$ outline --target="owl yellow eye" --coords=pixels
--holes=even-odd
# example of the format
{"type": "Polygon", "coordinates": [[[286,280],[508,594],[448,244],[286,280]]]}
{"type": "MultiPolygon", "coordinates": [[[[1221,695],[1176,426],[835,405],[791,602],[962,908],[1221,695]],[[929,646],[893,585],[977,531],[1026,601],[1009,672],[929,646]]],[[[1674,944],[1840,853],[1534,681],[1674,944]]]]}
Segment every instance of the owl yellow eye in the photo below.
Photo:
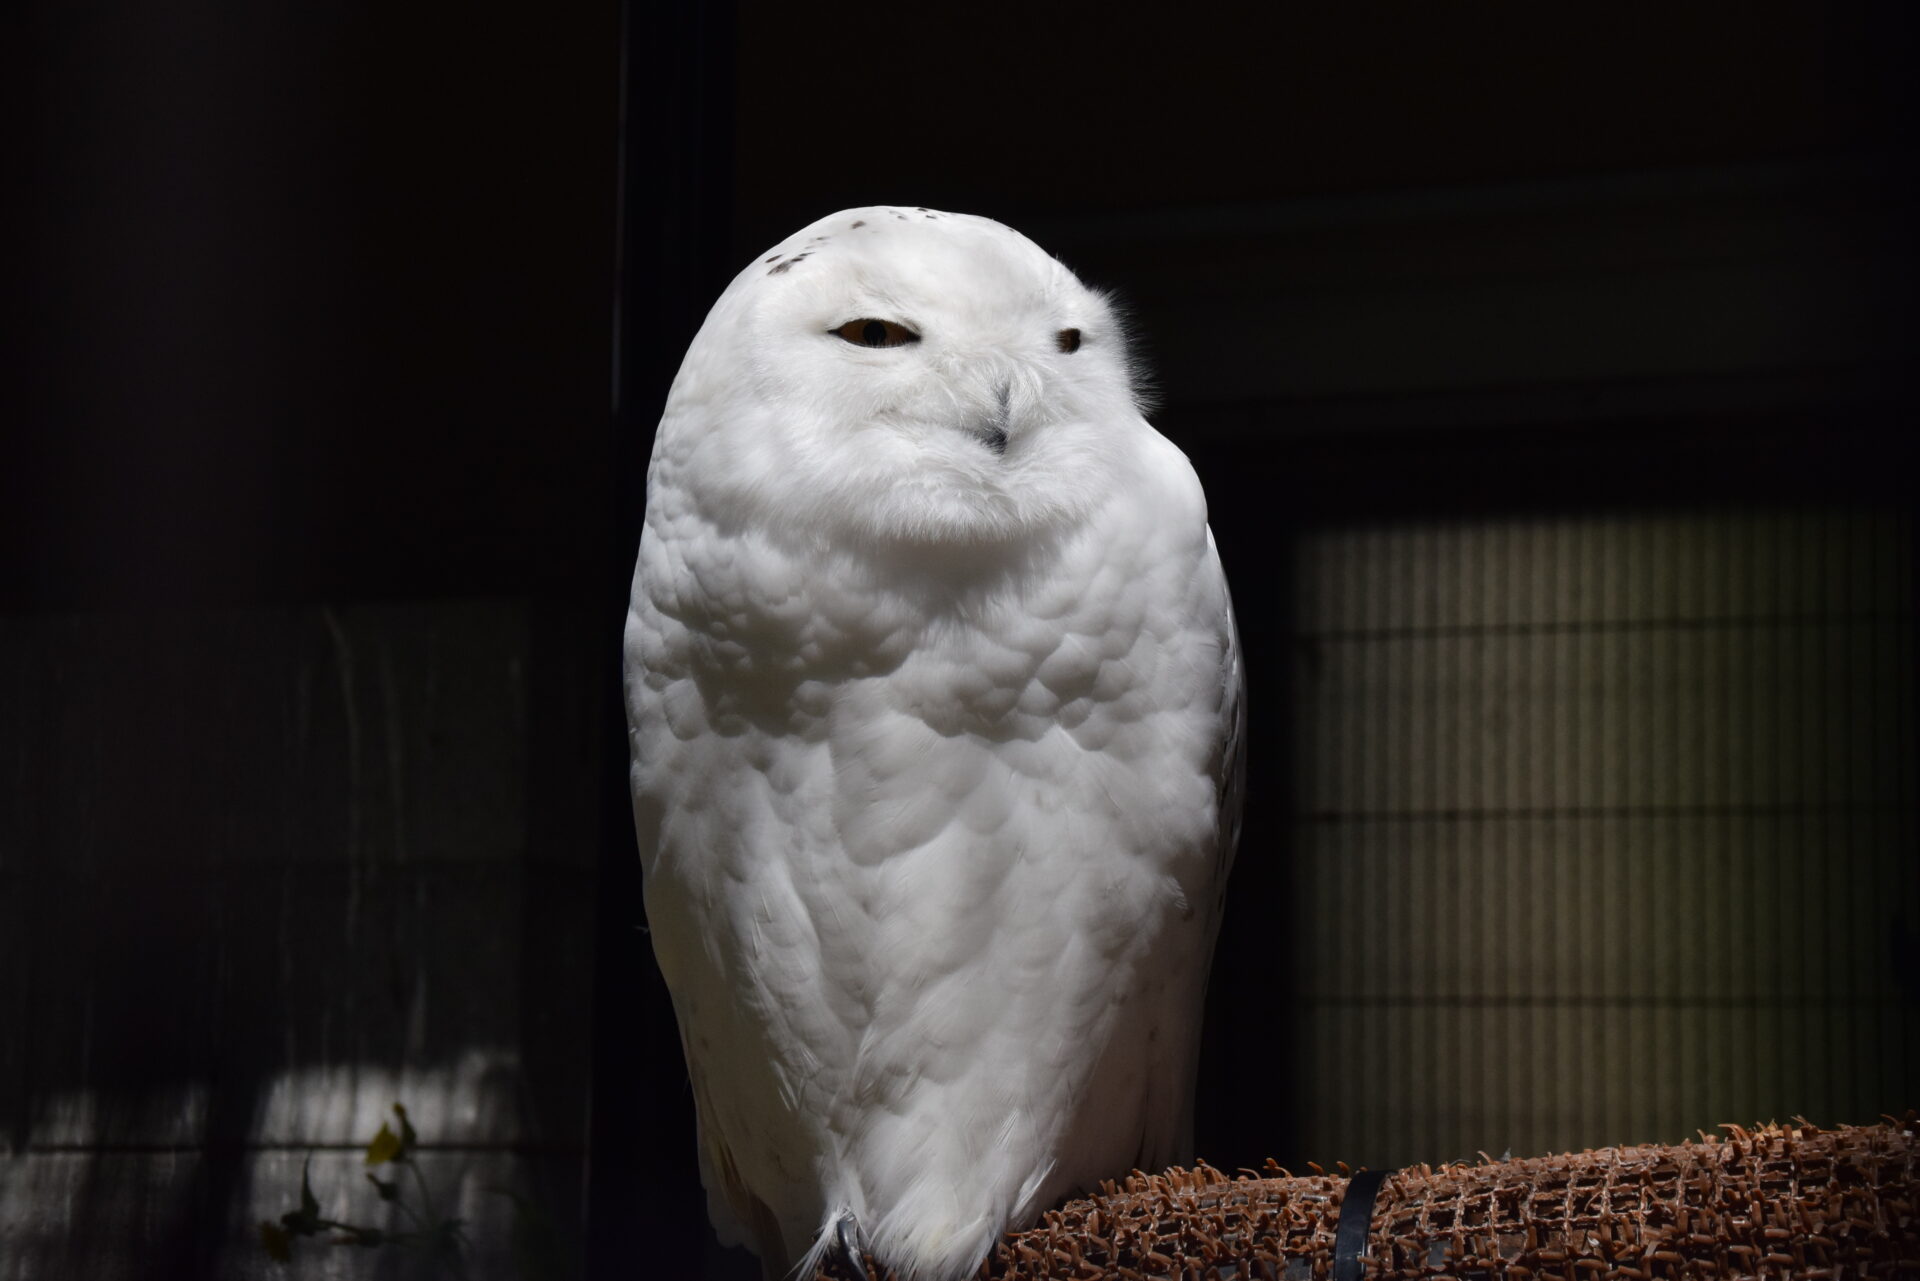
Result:
{"type": "Polygon", "coordinates": [[[920,341],[920,335],[895,322],[868,318],[862,318],[847,322],[830,332],[850,343],[861,346],[877,348],[902,346],[920,341]]]}
{"type": "Polygon", "coordinates": [[[1056,344],[1059,350],[1069,354],[1077,351],[1081,344],[1081,331],[1076,328],[1067,328],[1058,332],[1056,336],[1056,344]]]}

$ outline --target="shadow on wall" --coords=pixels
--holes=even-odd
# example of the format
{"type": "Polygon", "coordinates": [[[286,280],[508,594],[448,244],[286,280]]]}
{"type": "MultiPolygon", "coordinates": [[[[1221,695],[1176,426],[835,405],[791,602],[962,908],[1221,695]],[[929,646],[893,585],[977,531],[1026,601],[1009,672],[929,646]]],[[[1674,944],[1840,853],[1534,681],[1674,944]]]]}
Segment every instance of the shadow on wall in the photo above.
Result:
{"type": "MultiPolygon", "coordinates": [[[[0,861],[0,998],[5,1000],[0,1085],[0,1277],[260,1276],[266,1261],[253,1225],[298,1204],[302,1163],[312,1152],[314,1188],[338,1210],[367,1192],[360,1156],[393,1102],[406,1102],[422,1138],[421,1172],[456,1195],[483,1259],[507,1250],[508,1190],[575,1217],[585,1146],[595,808],[592,649],[579,622],[515,601],[19,619],[0,624],[8,777],[0,861]]],[[[384,1252],[329,1251],[325,1275],[382,1275],[384,1252]]]]}

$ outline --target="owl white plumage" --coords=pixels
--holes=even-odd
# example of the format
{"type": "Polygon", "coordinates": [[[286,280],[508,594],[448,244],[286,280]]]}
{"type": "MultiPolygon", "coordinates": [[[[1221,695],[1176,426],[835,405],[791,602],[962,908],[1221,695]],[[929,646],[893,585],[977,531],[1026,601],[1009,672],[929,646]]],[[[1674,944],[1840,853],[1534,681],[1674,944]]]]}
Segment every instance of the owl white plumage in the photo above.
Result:
{"type": "Polygon", "coordinates": [[[689,348],[658,427],[624,649],[634,805],[652,940],[674,1002],[698,1113],[702,1172],[721,1235],[749,1243],[772,1277],[856,1245],[914,1281],[951,1281],[975,1270],[999,1235],[1096,1180],[1186,1157],[1203,988],[1238,823],[1243,683],[1229,600],[1192,467],[1140,414],[1119,325],[1106,300],[1018,232],[983,217],[879,206],[837,213],[797,232],[733,280],[689,348]]]}

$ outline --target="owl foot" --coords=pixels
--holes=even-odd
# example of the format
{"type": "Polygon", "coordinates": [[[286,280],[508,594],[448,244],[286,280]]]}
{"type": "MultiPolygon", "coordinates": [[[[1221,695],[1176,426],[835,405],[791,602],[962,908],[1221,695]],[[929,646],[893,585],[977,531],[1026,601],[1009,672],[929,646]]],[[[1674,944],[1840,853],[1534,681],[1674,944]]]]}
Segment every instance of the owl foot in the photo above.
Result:
{"type": "Polygon", "coordinates": [[[846,1211],[836,1220],[833,1228],[835,1243],[829,1254],[831,1273],[845,1281],[870,1281],[858,1222],[852,1211],[846,1211]]]}

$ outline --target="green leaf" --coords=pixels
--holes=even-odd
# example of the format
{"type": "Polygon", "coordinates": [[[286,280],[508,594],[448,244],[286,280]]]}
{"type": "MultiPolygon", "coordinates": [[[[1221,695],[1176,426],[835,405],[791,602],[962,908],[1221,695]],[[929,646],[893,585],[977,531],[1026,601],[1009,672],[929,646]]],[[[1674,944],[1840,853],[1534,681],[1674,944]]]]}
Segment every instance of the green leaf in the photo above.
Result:
{"type": "Polygon", "coordinates": [[[376,1187],[381,1200],[390,1202],[399,1200],[400,1190],[398,1181],[383,1181],[369,1171],[365,1177],[376,1187]]]}
{"type": "Polygon", "coordinates": [[[401,1136],[397,1135],[383,1122],[378,1133],[371,1142],[366,1152],[365,1161],[366,1165],[378,1165],[400,1159],[404,1153],[404,1141],[401,1136]]]}
{"type": "Polygon", "coordinates": [[[259,1222],[258,1229],[263,1246],[270,1257],[276,1261],[284,1263],[290,1261],[292,1239],[282,1227],[264,1220],[259,1222]]]}

